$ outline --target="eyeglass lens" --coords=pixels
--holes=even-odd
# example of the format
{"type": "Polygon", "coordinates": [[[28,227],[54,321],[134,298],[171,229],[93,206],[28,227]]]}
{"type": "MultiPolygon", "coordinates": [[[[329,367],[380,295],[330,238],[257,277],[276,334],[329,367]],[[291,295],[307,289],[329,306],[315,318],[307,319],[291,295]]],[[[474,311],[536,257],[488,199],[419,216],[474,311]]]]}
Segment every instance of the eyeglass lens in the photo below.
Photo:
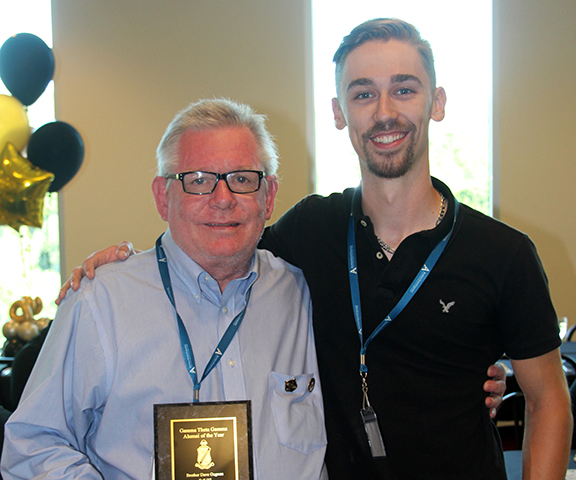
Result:
{"type": "Polygon", "coordinates": [[[219,179],[225,179],[229,189],[234,193],[250,193],[258,190],[260,182],[260,174],[256,171],[242,171],[232,172],[225,174],[216,174],[208,172],[197,171],[187,173],[183,176],[182,180],[185,192],[195,194],[205,194],[210,193],[214,190],[219,179]]]}

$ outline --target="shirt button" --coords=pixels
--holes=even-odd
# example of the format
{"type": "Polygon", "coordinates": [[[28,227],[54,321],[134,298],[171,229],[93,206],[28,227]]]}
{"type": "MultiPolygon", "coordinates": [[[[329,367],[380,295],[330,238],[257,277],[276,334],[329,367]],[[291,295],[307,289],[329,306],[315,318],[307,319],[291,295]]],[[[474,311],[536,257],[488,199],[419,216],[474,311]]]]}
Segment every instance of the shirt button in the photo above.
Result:
{"type": "Polygon", "coordinates": [[[377,260],[378,258],[379,260],[383,258],[384,256],[382,252],[380,251],[376,253],[377,260]]]}
{"type": "Polygon", "coordinates": [[[228,362],[228,363],[230,367],[234,367],[235,365],[235,361],[232,359],[231,358],[228,362]]]}
{"type": "Polygon", "coordinates": [[[364,227],[368,226],[367,225],[366,221],[362,220],[361,219],[360,224],[364,227]]]}
{"type": "Polygon", "coordinates": [[[287,380],[285,382],[285,391],[289,393],[290,393],[294,392],[297,388],[297,383],[295,378],[291,378],[293,379],[287,380]]]}
{"type": "Polygon", "coordinates": [[[315,379],[313,378],[311,378],[308,384],[308,391],[311,392],[314,390],[315,384],[315,379]]]}
{"type": "Polygon", "coordinates": [[[200,295],[198,294],[196,294],[195,297],[197,300],[200,299],[200,295]]]}
{"type": "Polygon", "coordinates": [[[207,274],[206,276],[205,274],[204,279],[206,282],[209,282],[210,278],[207,274]]]}
{"type": "Polygon", "coordinates": [[[227,307],[223,307],[222,310],[223,313],[226,314],[228,313],[228,311],[227,307]]]}

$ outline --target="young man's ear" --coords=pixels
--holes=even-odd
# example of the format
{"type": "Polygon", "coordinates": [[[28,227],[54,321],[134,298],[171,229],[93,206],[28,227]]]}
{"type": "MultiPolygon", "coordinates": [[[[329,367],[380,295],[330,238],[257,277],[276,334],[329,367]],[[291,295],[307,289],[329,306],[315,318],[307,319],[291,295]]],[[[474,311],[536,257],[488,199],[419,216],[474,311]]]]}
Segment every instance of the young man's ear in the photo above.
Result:
{"type": "Polygon", "coordinates": [[[440,121],[444,119],[445,113],[445,107],[447,99],[445,91],[443,87],[438,87],[435,92],[431,112],[431,118],[435,121],[440,121]]]}
{"type": "Polygon", "coordinates": [[[347,125],[347,123],[338,98],[332,98],[332,107],[334,116],[334,120],[336,128],[340,130],[344,129],[347,125]]]}

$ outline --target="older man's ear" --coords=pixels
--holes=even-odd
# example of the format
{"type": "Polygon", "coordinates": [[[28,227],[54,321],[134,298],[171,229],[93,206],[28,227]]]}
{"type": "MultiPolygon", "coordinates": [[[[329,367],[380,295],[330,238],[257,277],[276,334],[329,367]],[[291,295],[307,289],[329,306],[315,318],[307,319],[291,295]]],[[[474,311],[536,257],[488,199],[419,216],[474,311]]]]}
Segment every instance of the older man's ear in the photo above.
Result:
{"type": "Polygon", "coordinates": [[[266,201],[266,220],[270,220],[274,209],[275,199],[276,194],[278,190],[279,185],[277,177],[275,175],[265,176],[265,180],[267,184],[266,201]]]}
{"type": "Polygon", "coordinates": [[[163,177],[158,176],[153,179],[152,185],[152,189],[157,209],[161,217],[165,221],[167,221],[168,212],[167,191],[167,179],[163,177]]]}

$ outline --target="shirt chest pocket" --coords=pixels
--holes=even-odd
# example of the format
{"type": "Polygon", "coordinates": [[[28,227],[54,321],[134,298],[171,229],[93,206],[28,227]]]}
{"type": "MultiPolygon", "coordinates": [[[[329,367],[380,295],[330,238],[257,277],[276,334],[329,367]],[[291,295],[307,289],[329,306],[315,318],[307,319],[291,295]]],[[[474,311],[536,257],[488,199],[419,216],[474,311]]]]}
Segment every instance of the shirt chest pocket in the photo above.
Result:
{"type": "Polygon", "coordinates": [[[270,371],[269,378],[269,393],[272,411],[280,444],[307,455],[320,448],[325,447],[327,442],[325,429],[321,391],[314,374],[304,374],[291,376],[270,371]]]}

